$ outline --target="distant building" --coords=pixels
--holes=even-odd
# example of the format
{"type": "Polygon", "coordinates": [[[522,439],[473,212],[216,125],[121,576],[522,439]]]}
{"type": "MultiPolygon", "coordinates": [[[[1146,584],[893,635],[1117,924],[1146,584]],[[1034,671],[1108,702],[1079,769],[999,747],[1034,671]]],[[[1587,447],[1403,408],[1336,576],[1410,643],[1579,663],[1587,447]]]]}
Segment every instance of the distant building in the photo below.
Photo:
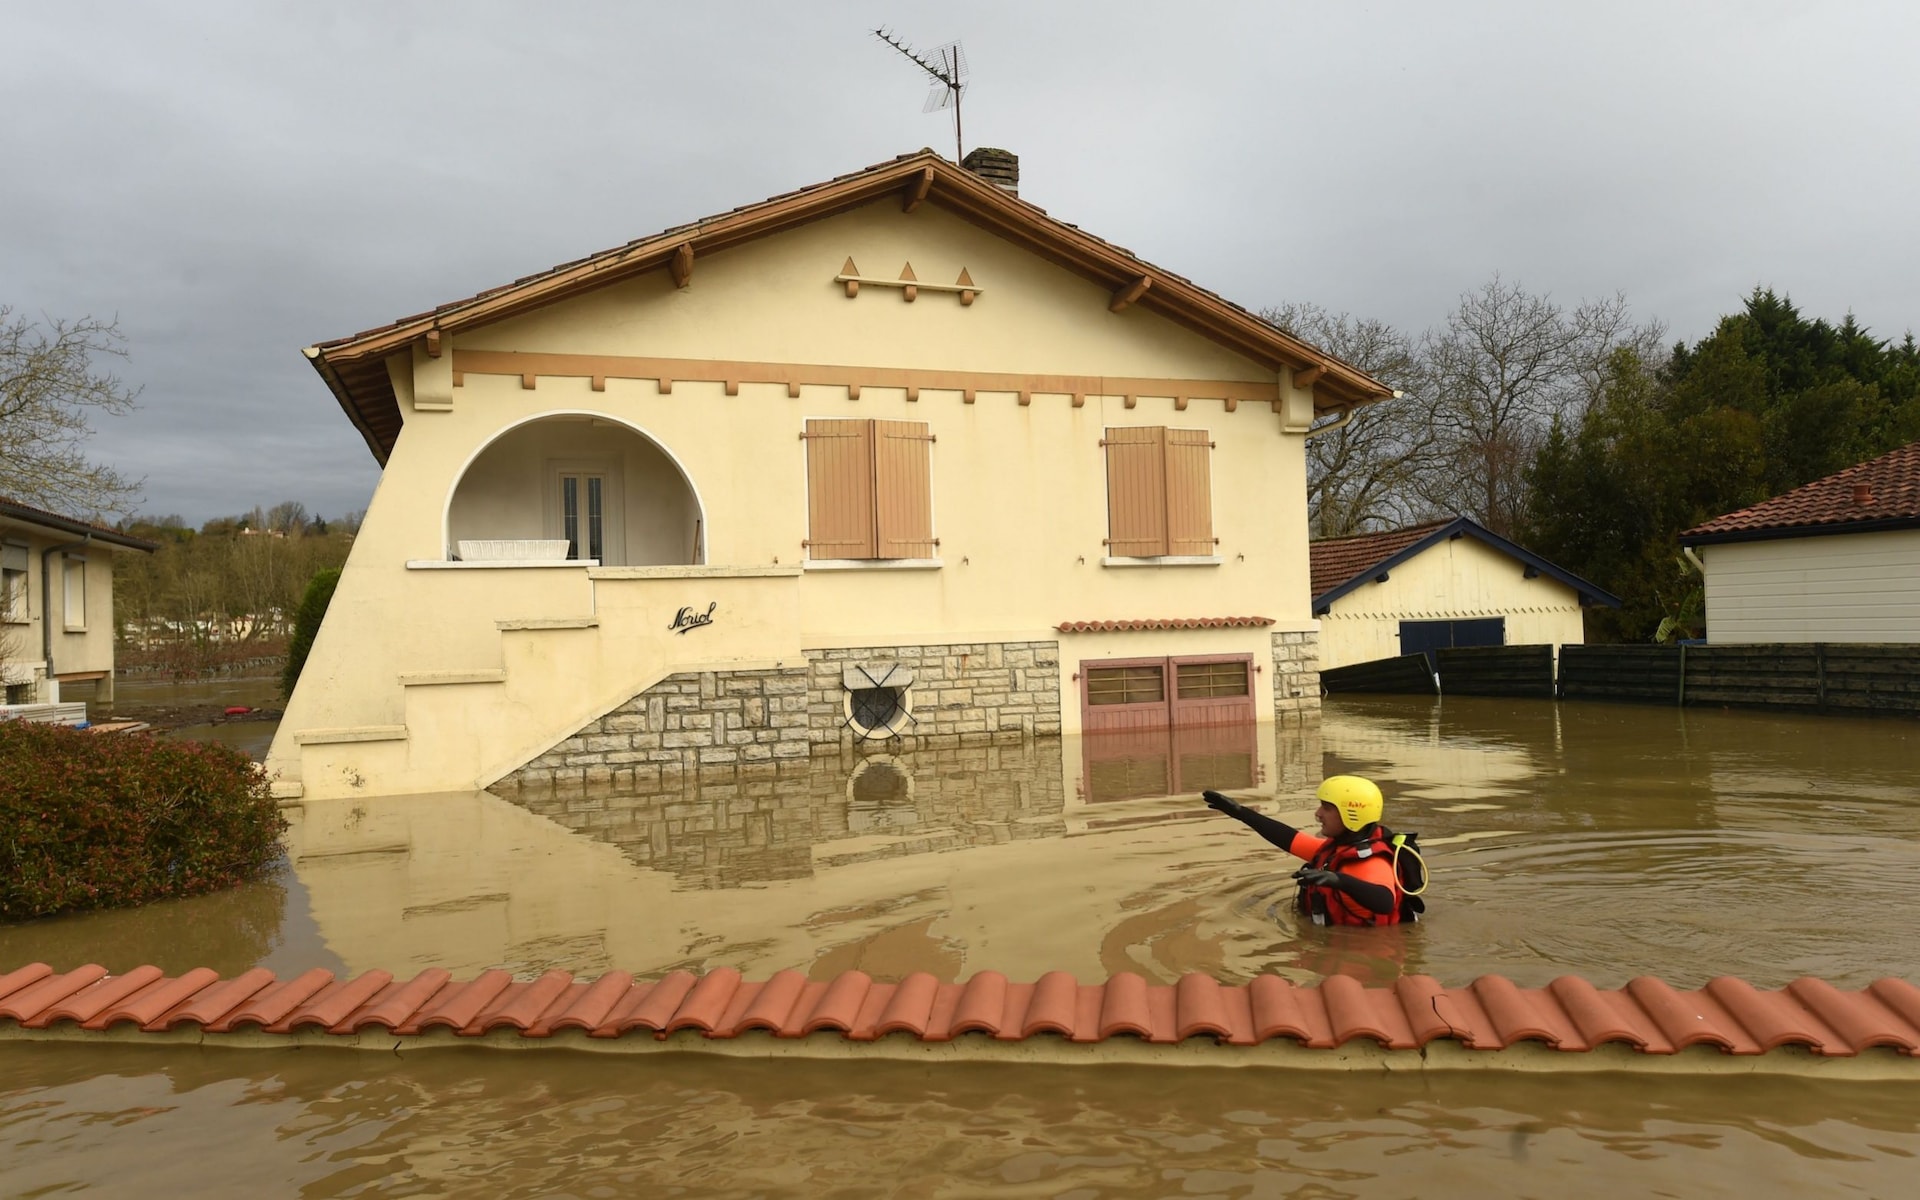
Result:
{"type": "Polygon", "coordinates": [[[1681,533],[1679,541],[1701,560],[1706,590],[1707,639],[1710,644],[1807,642],[1920,643],[1920,442],[1916,442],[1747,508],[1726,514],[1681,533]]]}
{"type": "Polygon", "coordinates": [[[1310,544],[1312,611],[1320,620],[1320,670],[1451,647],[1578,644],[1584,641],[1584,609],[1594,605],[1619,607],[1619,599],[1463,516],[1398,530],[1317,541],[1310,544]]]}
{"type": "Polygon", "coordinates": [[[667,772],[805,758],[820,746],[939,747],[1083,731],[1271,720],[1318,706],[1307,576],[1305,434],[1316,418],[1387,397],[1386,386],[1224,299],[1020,200],[1014,155],[980,149],[962,167],[927,151],[678,227],[305,352],[385,471],[268,758],[281,793],[316,796],[599,781],[640,788],[667,772]]]}
{"type": "Polygon", "coordinates": [[[155,543],[8,500],[0,500],[0,680],[7,705],[60,703],[62,685],[88,685],[95,700],[112,699],[115,668],[115,630],[112,581],[115,555],[129,551],[151,553],[159,548],[155,543]]]}

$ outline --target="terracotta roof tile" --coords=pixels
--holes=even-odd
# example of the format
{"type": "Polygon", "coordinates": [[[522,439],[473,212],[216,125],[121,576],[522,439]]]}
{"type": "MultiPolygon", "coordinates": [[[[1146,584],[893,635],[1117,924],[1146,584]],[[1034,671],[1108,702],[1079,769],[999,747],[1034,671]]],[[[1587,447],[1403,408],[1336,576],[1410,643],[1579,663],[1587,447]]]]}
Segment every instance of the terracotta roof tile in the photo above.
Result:
{"type": "Polygon", "coordinates": [[[1126,1038],[1164,1045],[1201,1037],[1237,1047],[1287,1039],[1317,1050],[1369,1043],[1410,1051],[1449,1038],[1474,1051],[1495,1051],[1532,1041],[1563,1052],[1583,1052],[1616,1042],[1656,1056],[1702,1045],[1742,1057],[1798,1045],[1817,1057],[1844,1058],[1876,1046],[1920,1056],[1920,987],[1890,978],[1853,993],[1812,978],[1767,991],[1736,978],[1718,977],[1698,990],[1679,990],[1648,976],[1608,991],[1575,977],[1558,978],[1544,988],[1523,988],[1500,976],[1484,976],[1461,988],[1446,988],[1428,976],[1407,976],[1388,987],[1368,987],[1341,975],[1304,988],[1269,975],[1235,987],[1195,973],[1163,986],[1126,972],[1089,986],[1060,971],[1026,984],[986,970],[959,984],[918,972],[893,985],[852,970],[822,982],[789,970],[757,983],[726,967],[698,976],[681,970],[653,984],[616,970],[589,982],[556,970],[524,982],[496,969],[461,983],[435,968],[402,982],[377,969],[344,981],[317,970],[282,983],[259,967],[226,982],[204,967],[173,978],[148,965],[115,977],[94,965],[58,974],[42,963],[0,975],[0,1019],[32,1031],[69,1023],[94,1031],[131,1020],[150,1032],[191,1025],[216,1034],[251,1024],[276,1034],[315,1028],[340,1036],[380,1027],[404,1036],[443,1026],[468,1037],[508,1029],[537,1040],[571,1028],[602,1039],[642,1033],[658,1039],[683,1029],[721,1040],[758,1030],[786,1040],[825,1036],[861,1043],[896,1034],[935,1044],[977,1033],[1000,1043],[1047,1036],[1081,1044],[1126,1038]]]}
{"type": "Polygon", "coordinates": [[[1399,529],[1310,542],[1310,588],[1312,596],[1318,597],[1343,584],[1451,522],[1453,517],[1399,529]]]}
{"type": "Polygon", "coordinates": [[[1221,617],[1068,621],[1054,626],[1058,632],[1069,633],[1133,632],[1221,628],[1264,627],[1274,624],[1274,619],[1261,616],[1229,616],[1221,617]]]}
{"type": "Polygon", "coordinates": [[[1854,526],[1873,526],[1888,522],[1920,521],[1920,440],[1813,482],[1761,503],[1714,518],[1679,535],[1682,541],[1738,541],[1746,535],[1766,535],[1792,530],[1839,530],[1854,526]]]}

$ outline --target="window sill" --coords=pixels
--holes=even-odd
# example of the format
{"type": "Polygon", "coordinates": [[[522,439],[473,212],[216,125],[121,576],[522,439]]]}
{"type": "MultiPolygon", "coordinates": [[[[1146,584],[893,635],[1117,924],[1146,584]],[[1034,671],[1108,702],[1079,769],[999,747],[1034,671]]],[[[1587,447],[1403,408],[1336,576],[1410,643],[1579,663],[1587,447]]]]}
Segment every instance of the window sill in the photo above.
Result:
{"type": "Polygon", "coordinates": [[[1222,565],[1223,559],[1218,556],[1155,556],[1151,557],[1104,557],[1101,561],[1102,567],[1212,567],[1222,565]]]}
{"type": "Polygon", "coordinates": [[[26,626],[32,623],[31,618],[24,616],[12,616],[0,615],[0,625],[26,626]]]}
{"type": "Polygon", "coordinates": [[[804,562],[804,571],[882,570],[937,570],[943,568],[943,559],[865,559],[811,560],[804,562]]]}
{"type": "Polygon", "coordinates": [[[87,632],[87,627],[83,625],[63,625],[63,632],[67,634],[83,634],[87,632]]]}
{"type": "Polygon", "coordinates": [[[480,560],[470,561],[406,560],[405,567],[409,570],[475,569],[538,569],[599,567],[600,563],[598,559],[575,560],[480,560]]]}

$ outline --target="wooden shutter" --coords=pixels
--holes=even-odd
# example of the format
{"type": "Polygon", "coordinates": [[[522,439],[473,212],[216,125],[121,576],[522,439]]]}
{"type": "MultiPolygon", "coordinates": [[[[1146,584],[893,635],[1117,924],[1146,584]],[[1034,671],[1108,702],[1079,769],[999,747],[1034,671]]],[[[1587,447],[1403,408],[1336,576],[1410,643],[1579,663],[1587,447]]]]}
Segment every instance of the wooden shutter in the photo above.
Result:
{"type": "Polygon", "coordinates": [[[932,527],[930,480],[930,435],[926,423],[875,419],[873,427],[876,533],[877,558],[933,558],[935,549],[932,527]]]}
{"type": "Polygon", "coordinates": [[[1167,555],[1167,483],[1165,465],[1165,427],[1118,427],[1105,430],[1109,502],[1109,533],[1107,553],[1115,557],[1167,555]]]}
{"type": "Polygon", "coordinates": [[[1210,434],[1207,430],[1167,429],[1165,433],[1166,507],[1167,555],[1212,555],[1216,549],[1211,529],[1210,458],[1210,434]]]}
{"type": "Polygon", "coordinates": [[[873,426],[869,420],[809,420],[806,424],[810,559],[858,559],[875,557],[873,426]]]}

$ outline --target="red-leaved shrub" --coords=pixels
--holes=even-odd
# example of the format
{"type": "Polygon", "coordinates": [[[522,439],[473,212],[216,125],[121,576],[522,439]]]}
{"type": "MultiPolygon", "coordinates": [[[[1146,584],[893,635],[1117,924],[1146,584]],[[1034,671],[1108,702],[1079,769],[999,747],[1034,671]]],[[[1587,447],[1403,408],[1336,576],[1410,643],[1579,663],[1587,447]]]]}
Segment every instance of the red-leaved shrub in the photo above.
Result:
{"type": "Polygon", "coordinates": [[[243,753],[215,744],[179,742],[132,734],[105,734],[11,720],[0,722],[0,922],[208,893],[263,876],[283,857],[278,835],[287,827],[265,781],[243,753]]]}

